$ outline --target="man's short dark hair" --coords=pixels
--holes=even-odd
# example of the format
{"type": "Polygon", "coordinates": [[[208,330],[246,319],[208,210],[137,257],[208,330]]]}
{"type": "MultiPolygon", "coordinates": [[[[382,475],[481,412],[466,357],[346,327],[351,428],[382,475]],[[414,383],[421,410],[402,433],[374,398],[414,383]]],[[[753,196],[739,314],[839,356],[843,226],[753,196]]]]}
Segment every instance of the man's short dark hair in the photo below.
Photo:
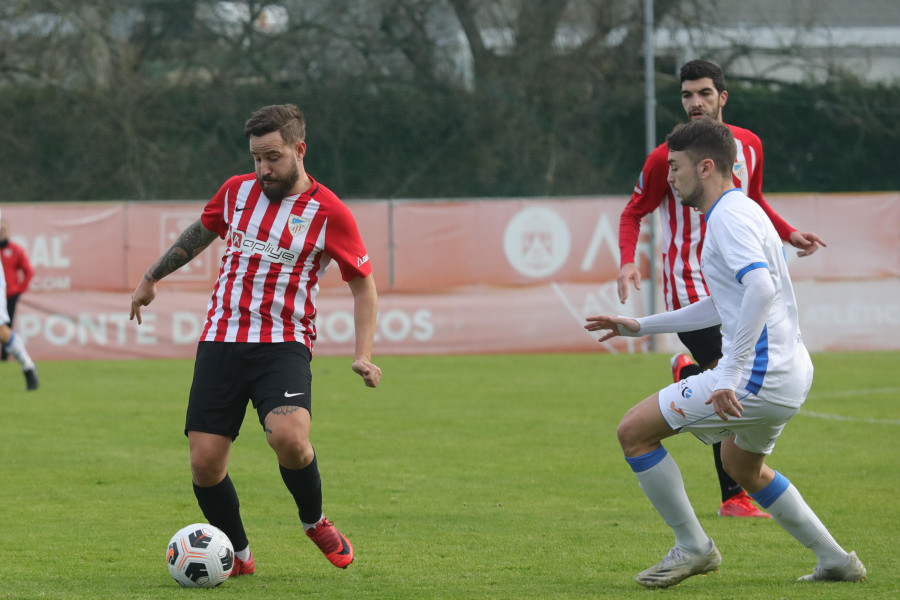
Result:
{"type": "Polygon", "coordinates": [[[728,126],[716,120],[706,117],[678,125],[666,136],[666,143],[669,151],[684,151],[694,164],[704,159],[712,159],[718,172],[725,176],[730,176],[736,157],[736,147],[733,135],[728,126]]]}
{"type": "Polygon", "coordinates": [[[305,140],[305,119],[298,107],[292,104],[266,106],[259,109],[246,121],[244,132],[246,137],[256,136],[260,137],[276,131],[280,132],[284,141],[290,144],[305,140]]]}
{"type": "Polygon", "coordinates": [[[725,79],[724,74],[720,66],[710,61],[701,59],[696,59],[686,63],[681,67],[680,74],[680,82],[689,81],[694,81],[705,78],[711,79],[718,93],[726,91],[725,79]]]}

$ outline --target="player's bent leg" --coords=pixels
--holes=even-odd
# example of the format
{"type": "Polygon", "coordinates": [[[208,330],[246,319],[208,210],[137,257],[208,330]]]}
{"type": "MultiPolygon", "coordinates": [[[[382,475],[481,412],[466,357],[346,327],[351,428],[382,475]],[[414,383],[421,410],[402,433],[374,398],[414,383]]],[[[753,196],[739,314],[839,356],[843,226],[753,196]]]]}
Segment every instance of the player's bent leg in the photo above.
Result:
{"type": "Polygon", "coordinates": [[[227,468],[232,442],[231,437],[195,431],[189,431],[188,436],[190,451],[191,470],[194,483],[201,487],[211,487],[222,481],[227,474],[227,468]]]}
{"type": "Polygon", "coordinates": [[[723,466],[727,473],[745,490],[751,494],[758,492],[767,486],[775,478],[775,472],[765,464],[766,455],[747,451],[737,446],[733,438],[728,438],[721,443],[721,457],[723,466]]]}
{"type": "Polygon", "coordinates": [[[228,537],[235,549],[235,561],[230,576],[253,574],[255,567],[240,514],[240,505],[236,490],[227,472],[227,467],[232,441],[231,437],[195,431],[188,432],[194,493],[201,511],[208,522],[222,530],[228,537]]]}
{"type": "Polygon", "coordinates": [[[322,503],[321,480],[314,450],[308,438],[311,425],[310,414],[305,408],[294,406],[281,406],[270,411],[263,420],[268,442],[277,455],[283,481],[294,498],[305,533],[333,565],[345,569],[354,559],[353,547],[343,534],[322,513],[322,503]]]}
{"type": "Polygon", "coordinates": [[[661,440],[676,434],[661,415],[658,403],[658,394],[654,394],[632,407],[625,415],[617,428],[617,437],[626,457],[634,457],[649,453],[659,447],[661,440]]]}
{"type": "Polygon", "coordinates": [[[315,454],[309,439],[311,420],[309,411],[303,407],[295,406],[280,406],[269,412],[264,419],[264,427],[267,441],[276,454],[279,464],[283,467],[289,469],[303,469],[312,462],[315,454]]]}

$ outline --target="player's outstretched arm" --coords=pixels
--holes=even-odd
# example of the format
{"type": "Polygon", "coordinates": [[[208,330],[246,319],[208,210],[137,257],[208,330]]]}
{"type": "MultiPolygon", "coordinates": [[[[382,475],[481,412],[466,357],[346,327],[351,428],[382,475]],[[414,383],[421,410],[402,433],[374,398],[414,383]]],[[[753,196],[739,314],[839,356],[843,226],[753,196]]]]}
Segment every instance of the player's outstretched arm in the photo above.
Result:
{"type": "Polygon", "coordinates": [[[129,319],[142,324],[141,307],[149,305],[156,297],[156,283],[189,262],[207,248],[219,236],[205,228],[199,219],[181,233],[176,241],[145,273],[132,296],[129,319]]]}
{"type": "Polygon", "coordinates": [[[789,241],[792,245],[801,250],[796,254],[801,257],[810,255],[817,251],[820,246],[827,247],[823,239],[813,232],[807,232],[793,231],[790,235],[789,241]]]}
{"type": "Polygon", "coordinates": [[[598,342],[604,342],[620,335],[636,336],[641,328],[638,322],[634,319],[627,317],[619,316],[599,315],[597,316],[591,316],[586,318],[585,329],[590,332],[607,330],[608,331],[599,338],[598,342]]]}
{"type": "Polygon", "coordinates": [[[372,349],[376,324],[377,310],[377,292],[372,274],[365,277],[355,277],[348,283],[354,300],[355,350],[352,370],[362,377],[367,387],[378,387],[382,374],[381,369],[371,361],[372,349]]]}
{"type": "Polygon", "coordinates": [[[633,284],[636,290],[641,290],[641,275],[639,270],[635,263],[625,263],[620,269],[617,279],[617,283],[618,295],[621,303],[624,304],[628,297],[629,293],[629,283],[633,284]]]}

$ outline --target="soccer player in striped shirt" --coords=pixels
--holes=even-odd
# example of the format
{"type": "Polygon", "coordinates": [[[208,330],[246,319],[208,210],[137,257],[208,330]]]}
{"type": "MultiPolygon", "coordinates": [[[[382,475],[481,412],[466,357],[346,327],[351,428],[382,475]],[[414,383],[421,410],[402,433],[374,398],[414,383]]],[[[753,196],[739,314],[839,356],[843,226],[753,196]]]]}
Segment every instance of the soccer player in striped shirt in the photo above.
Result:
{"type": "Polygon", "coordinates": [[[11,318],[7,310],[6,281],[3,268],[0,266],[0,345],[6,353],[14,357],[21,366],[26,383],[26,390],[31,391],[38,390],[39,384],[36,365],[26,349],[24,340],[11,327],[11,318]]]}
{"type": "Polygon", "coordinates": [[[332,564],[344,569],[355,559],[351,544],[322,513],[322,488],[316,454],[309,438],[311,419],[311,359],[316,333],[316,298],[320,280],[333,260],[353,295],[356,352],[351,367],[369,387],[377,387],[383,371],[371,361],[377,309],[377,294],[369,259],[353,215],[337,196],[306,173],[303,161],[307,150],[304,117],[294,104],[265,106],[254,113],[244,126],[256,172],[229,178],[209,202],[198,220],[184,230],[174,245],[149,268],[132,296],[130,317],[141,323],[141,308],[154,301],[157,282],[195,258],[219,236],[227,242],[218,277],[208,304],[207,319],[199,341],[185,424],[195,496],[207,521],[227,534],[237,552],[232,576],[253,574],[255,566],[240,514],[238,496],[227,470],[231,446],[240,429],[248,401],[252,402],[268,442],[277,456],[281,477],[295,501],[304,530],[332,564]]]}
{"type": "MultiPolygon", "coordinates": [[[[709,296],[707,286],[700,268],[700,257],[706,225],[703,215],[679,203],[677,193],[668,182],[667,148],[663,143],[648,156],[630,200],[621,215],[619,228],[620,268],[617,280],[619,298],[623,304],[628,297],[630,284],[640,290],[641,274],[634,261],[642,218],[659,208],[662,227],[662,270],[663,292],[667,310],[676,310],[709,296]]],[[[761,141],[753,132],[729,124],[736,143],[736,159],[732,169],[733,183],[760,205],[782,239],[800,249],[798,256],[808,256],[826,243],[815,233],[797,231],[776,213],[762,196],[763,154],[761,141]]],[[[680,72],[682,105],[689,119],[711,118],[721,122],[728,95],[722,70],[717,64],[704,60],[692,60],[683,65],[680,72]]],[[[679,338],[694,358],[680,352],[671,358],[674,381],[713,367],[721,356],[721,338],[719,326],[696,331],[678,333],[679,338]]],[[[720,444],[713,444],[713,454],[721,491],[720,516],[765,517],[770,516],[752,504],[744,491],[722,468],[720,444]]]]}
{"type": "Polygon", "coordinates": [[[669,182],[679,194],[681,204],[705,213],[707,228],[701,261],[709,291],[708,297],[676,310],[636,319],[619,316],[590,316],[585,326],[588,331],[610,330],[599,337],[602,342],[618,335],[639,336],[722,326],[722,356],[717,366],[672,384],[635,405],[626,413],[616,431],[620,445],[643,491],[675,535],[675,545],[658,564],[638,574],[635,581],[648,588],[672,587],[690,576],[717,571],[723,557],[701,526],[688,499],[679,469],[661,441],[678,433],[691,433],[706,443],[721,442],[724,467],[769,512],[777,523],[816,555],[818,565],[800,581],[863,581],[867,571],[854,552],[849,553],[839,545],[789,480],[765,464],[787,422],[801,409],[813,382],[813,366],[800,334],[797,305],[780,236],[761,207],[733,185],[732,174],[736,147],[731,129],[719,121],[705,118],[677,126],[667,137],[669,182]]]}

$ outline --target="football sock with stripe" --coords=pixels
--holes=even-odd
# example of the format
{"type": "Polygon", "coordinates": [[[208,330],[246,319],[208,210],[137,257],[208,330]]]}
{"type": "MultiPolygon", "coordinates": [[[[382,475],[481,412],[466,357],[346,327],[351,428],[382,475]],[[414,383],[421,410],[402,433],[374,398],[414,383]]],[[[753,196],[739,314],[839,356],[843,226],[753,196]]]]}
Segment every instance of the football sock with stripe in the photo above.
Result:
{"type": "Polygon", "coordinates": [[[676,540],[676,547],[691,554],[704,554],[710,550],[710,540],[701,527],[687,496],[680,471],[674,460],[662,446],[651,452],[637,457],[625,457],[634,472],[643,491],[664,520],[673,530],[676,540]]]}
{"type": "Polygon", "coordinates": [[[846,565],[848,553],[840,546],[817,516],[807,504],[795,486],[785,477],[777,472],[772,482],[760,491],[751,495],[762,507],[769,511],[775,521],[803,545],[811,549],[816,555],[820,564],[826,569],[846,565]]]}

